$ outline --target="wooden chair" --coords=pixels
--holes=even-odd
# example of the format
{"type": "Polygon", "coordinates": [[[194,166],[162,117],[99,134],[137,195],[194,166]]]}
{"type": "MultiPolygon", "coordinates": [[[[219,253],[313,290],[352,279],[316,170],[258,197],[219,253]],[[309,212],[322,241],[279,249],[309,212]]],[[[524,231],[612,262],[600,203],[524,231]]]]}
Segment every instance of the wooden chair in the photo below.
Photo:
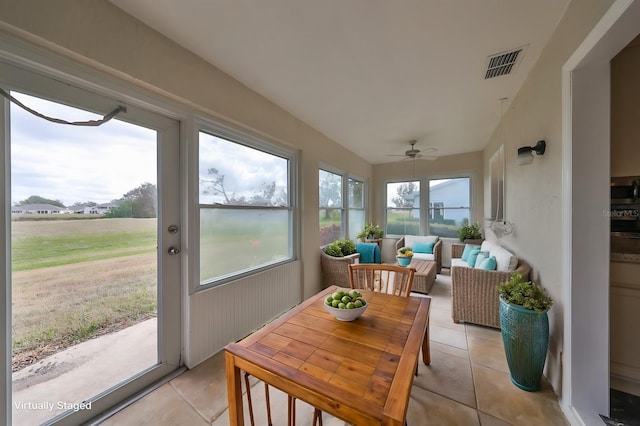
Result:
{"type": "MultiPolygon", "coordinates": [[[[251,388],[249,380],[250,376],[247,372],[244,372],[245,387],[248,401],[248,408],[251,426],[255,426],[255,422],[252,403],[251,388]]],[[[287,425],[295,426],[296,422],[296,412],[295,405],[296,399],[290,395],[287,395],[287,404],[288,408],[287,419],[287,425]]],[[[265,400],[267,412],[267,422],[268,426],[273,426],[271,414],[269,388],[268,384],[264,383],[265,389],[265,400]]],[[[313,426],[323,426],[322,417],[322,411],[314,407],[313,426]]]]}
{"type": "Polygon", "coordinates": [[[368,290],[406,297],[410,294],[416,269],[387,264],[349,264],[349,271],[350,287],[353,289],[359,289],[368,290]]]}

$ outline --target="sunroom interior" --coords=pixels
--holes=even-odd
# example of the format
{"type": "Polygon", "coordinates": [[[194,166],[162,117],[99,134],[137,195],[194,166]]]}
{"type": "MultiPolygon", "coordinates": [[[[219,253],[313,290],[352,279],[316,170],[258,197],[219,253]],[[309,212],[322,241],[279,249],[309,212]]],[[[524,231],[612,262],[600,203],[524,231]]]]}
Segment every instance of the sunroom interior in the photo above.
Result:
{"type": "MultiPolygon", "coordinates": [[[[282,1],[277,7],[248,2],[213,2],[199,13],[199,2],[164,2],[4,0],[0,3],[0,63],[94,93],[180,122],[178,156],[164,160],[180,170],[172,188],[179,200],[178,214],[180,257],[174,290],[178,301],[173,308],[181,320],[164,331],[179,342],[179,356],[171,365],[194,368],[232,342],[321,290],[319,170],[364,183],[364,219],[381,225],[387,223],[388,183],[416,181],[425,189],[431,180],[468,177],[470,221],[482,224],[486,237],[515,252],[533,267],[533,279],[547,289],[556,302],[550,313],[550,342],[545,373],[570,424],[598,424],[600,414],[608,414],[612,370],[609,351],[610,331],[610,260],[609,237],[609,183],[614,174],[640,175],[637,164],[629,162],[639,148],[615,145],[612,91],[616,83],[612,60],[627,47],[636,56],[640,4],[630,0],[581,0],[547,1],[544,6],[499,2],[491,7],[467,1],[452,6],[433,1],[371,4],[361,1],[334,6],[282,1]],[[202,284],[199,228],[202,210],[198,197],[198,152],[202,134],[213,134],[289,160],[286,251],[283,260],[202,284]],[[509,233],[492,232],[492,159],[500,149],[504,154],[504,223],[509,223],[509,233]],[[523,58],[510,75],[485,80],[486,57],[523,47],[523,58]],[[535,145],[538,140],[546,140],[546,152],[526,165],[517,164],[517,148],[535,145]],[[435,159],[402,159],[412,139],[420,149],[434,148],[435,159]],[[505,30],[486,27],[482,20],[499,11],[500,17],[518,16],[505,30]],[[472,55],[463,45],[472,44],[473,33],[487,44],[468,61],[456,59],[456,55],[472,55]],[[452,44],[422,53],[426,37],[452,39],[452,44]],[[269,39],[268,24],[287,23],[269,39]],[[428,19],[429,10],[445,9],[436,21],[428,19]],[[435,28],[431,33],[416,28],[423,20],[435,28]],[[538,29],[518,34],[516,28],[525,24],[538,29]],[[309,68],[321,64],[324,70],[309,75],[309,68]],[[357,21],[360,37],[350,32],[357,21]],[[229,302],[242,299],[242,309],[229,302]],[[477,16],[464,10],[472,5],[477,16]],[[435,55],[416,59],[417,53],[435,55]],[[463,50],[446,52],[446,46],[463,50]]],[[[5,243],[1,269],[5,279],[3,328],[2,419],[11,419],[10,247],[5,243]]],[[[3,241],[10,240],[8,173],[4,173],[1,189],[6,208],[1,212],[3,241]]],[[[12,73],[0,76],[0,88],[38,91],[12,73]]],[[[390,261],[398,235],[386,234],[382,244],[383,260],[390,261]]],[[[628,367],[629,389],[640,387],[640,365],[628,367]]],[[[622,65],[624,76],[632,74],[633,60],[622,65]]],[[[343,238],[358,231],[343,222],[343,238]]],[[[625,83],[636,92],[640,86],[634,77],[625,83]]],[[[423,220],[418,233],[429,234],[428,220],[423,220]]],[[[2,151],[3,164],[9,164],[9,151],[2,151]]],[[[421,216],[429,209],[425,197],[421,216]]]]}

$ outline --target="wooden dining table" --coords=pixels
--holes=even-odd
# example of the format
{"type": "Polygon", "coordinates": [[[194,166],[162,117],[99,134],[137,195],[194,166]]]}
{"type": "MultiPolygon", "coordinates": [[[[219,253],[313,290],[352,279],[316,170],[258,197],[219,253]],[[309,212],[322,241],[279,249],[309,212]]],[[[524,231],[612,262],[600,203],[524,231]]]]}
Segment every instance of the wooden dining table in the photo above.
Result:
{"type": "Polygon", "coordinates": [[[404,297],[361,290],[369,306],[357,320],[349,322],[340,321],[328,313],[323,306],[325,298],[337,290],[336,286],[331,286],[308,299],[242,340],[225,346],[225,355],[230,425],[244,425],[244,419],[241,380],[241,371],[245,371],[268,384],[327,413],[352,424],[363,425],[404,425],[414,376],[422,348],[422,359],[425,365],[430,365],[429,330],[430,297],[404,297]]]}

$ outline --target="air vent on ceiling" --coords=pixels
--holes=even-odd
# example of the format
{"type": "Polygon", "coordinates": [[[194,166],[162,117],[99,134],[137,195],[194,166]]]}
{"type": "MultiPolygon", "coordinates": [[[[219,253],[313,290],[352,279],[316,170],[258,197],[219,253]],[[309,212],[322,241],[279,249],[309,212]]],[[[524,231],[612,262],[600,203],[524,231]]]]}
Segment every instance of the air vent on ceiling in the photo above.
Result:
{"type": "Polygon", "coordinates": [[[524,53],[525,46],[508,51],[496,54],[488,57],[487,60],[487,64],[484,78],[487,79],[509,74],[514,71],[521,60],[524,53]]]}

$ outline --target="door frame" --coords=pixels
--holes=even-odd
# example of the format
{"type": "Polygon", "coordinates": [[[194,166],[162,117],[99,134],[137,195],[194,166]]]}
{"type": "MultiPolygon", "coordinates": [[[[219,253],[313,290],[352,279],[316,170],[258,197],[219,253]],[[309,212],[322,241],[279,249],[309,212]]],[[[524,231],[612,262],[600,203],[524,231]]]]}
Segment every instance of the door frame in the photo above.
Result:
{"type": "MultiPolygon", "coordinates": [[[[187,112],[177,105],[83,64],[35,46],[6,34],[0,32],[0,40],[3,46],[0,50],[0,62],[32,72],[47,80],[47,84],[60,85],[70,92],[87,92],[99,102],[126,104],[129,113],[152,121],[157,117],[158,143],[158,187],[159,206],[163,207],[158,213],[158,271],[170,271],[168,276],[159,274],[159,299],[158,312],[165,320],[158,322],[159,364],[144,371],[130,380],[96,396],[92,404],[92,410],[81,410],[71,414],[65,413],[50,420],[50,424],[76,424],[85,422],[147,388],[178,369],[183,365],[182,344],[182,302],[184,282],[187,278],[184,250],[180,256],[168,256],[169,246],[186,246],[185,208],[175,206],[184,206],[183,184],[185,171],[181,163],[181,146],[186,142],[180,124],[186,121],[187,112]],[[177,224],[181,233],[169,234],[166,229],[169,224],[177,224]],[[162,147],[173,144],[170,154],[162,147]],[[166,169],[174,172],[167,174],[161,171],[166,169]],[[159,189],[169,191],[163,195],[159,189]]],[[[10,186],[10,143],[4,143],[0,153],[0,161],[4,166],[4,173],[0,174],[0,196],[4,201],[4,207],[0,212],[0,236],[6,243],[0,247],[0,272],[5,278],[4,290],[0,294],[0,303],[5,313],[0,330],[0,335],[4,344],[0,356],[5,368],[1,369],[0,378],[4,384],[0,393],[5,403],[0,406],[0,419],[11,425],[12,406],[11,335],[11,272],[10,261],[11,245],[10,186]]],[[[0,100],[0,140],[9,141],[10,128],[4,125],[8,118],[8,101],[0,100]]],[[[19,90],[20,84],[24,85],[25,93],[33,93],[34,79],[27,78],[10,88],[19,90]]],[[[54,101],[69,101],[56,89],[48,89],[44,92],[57,91],[52,97],[54,101]]],[[[5,86],[6,82],[0,81],[0,86],[5,86]]]]}
{"type": "Polygon", "coordinates": [[[600,212],[610,209],[610,60],[638,35],[638,23],[640,19],[640,2],[631,0],[616,0],[562,68],[562,131],[563,227],[562,244],[564,293],[564,346],[561,408],[572,424],[602,424],[599,414],[609,415],[609,243],[609,219],[600,212]],[[579,248],[580,254],[574,257],[574,247],[579,248]]]}

